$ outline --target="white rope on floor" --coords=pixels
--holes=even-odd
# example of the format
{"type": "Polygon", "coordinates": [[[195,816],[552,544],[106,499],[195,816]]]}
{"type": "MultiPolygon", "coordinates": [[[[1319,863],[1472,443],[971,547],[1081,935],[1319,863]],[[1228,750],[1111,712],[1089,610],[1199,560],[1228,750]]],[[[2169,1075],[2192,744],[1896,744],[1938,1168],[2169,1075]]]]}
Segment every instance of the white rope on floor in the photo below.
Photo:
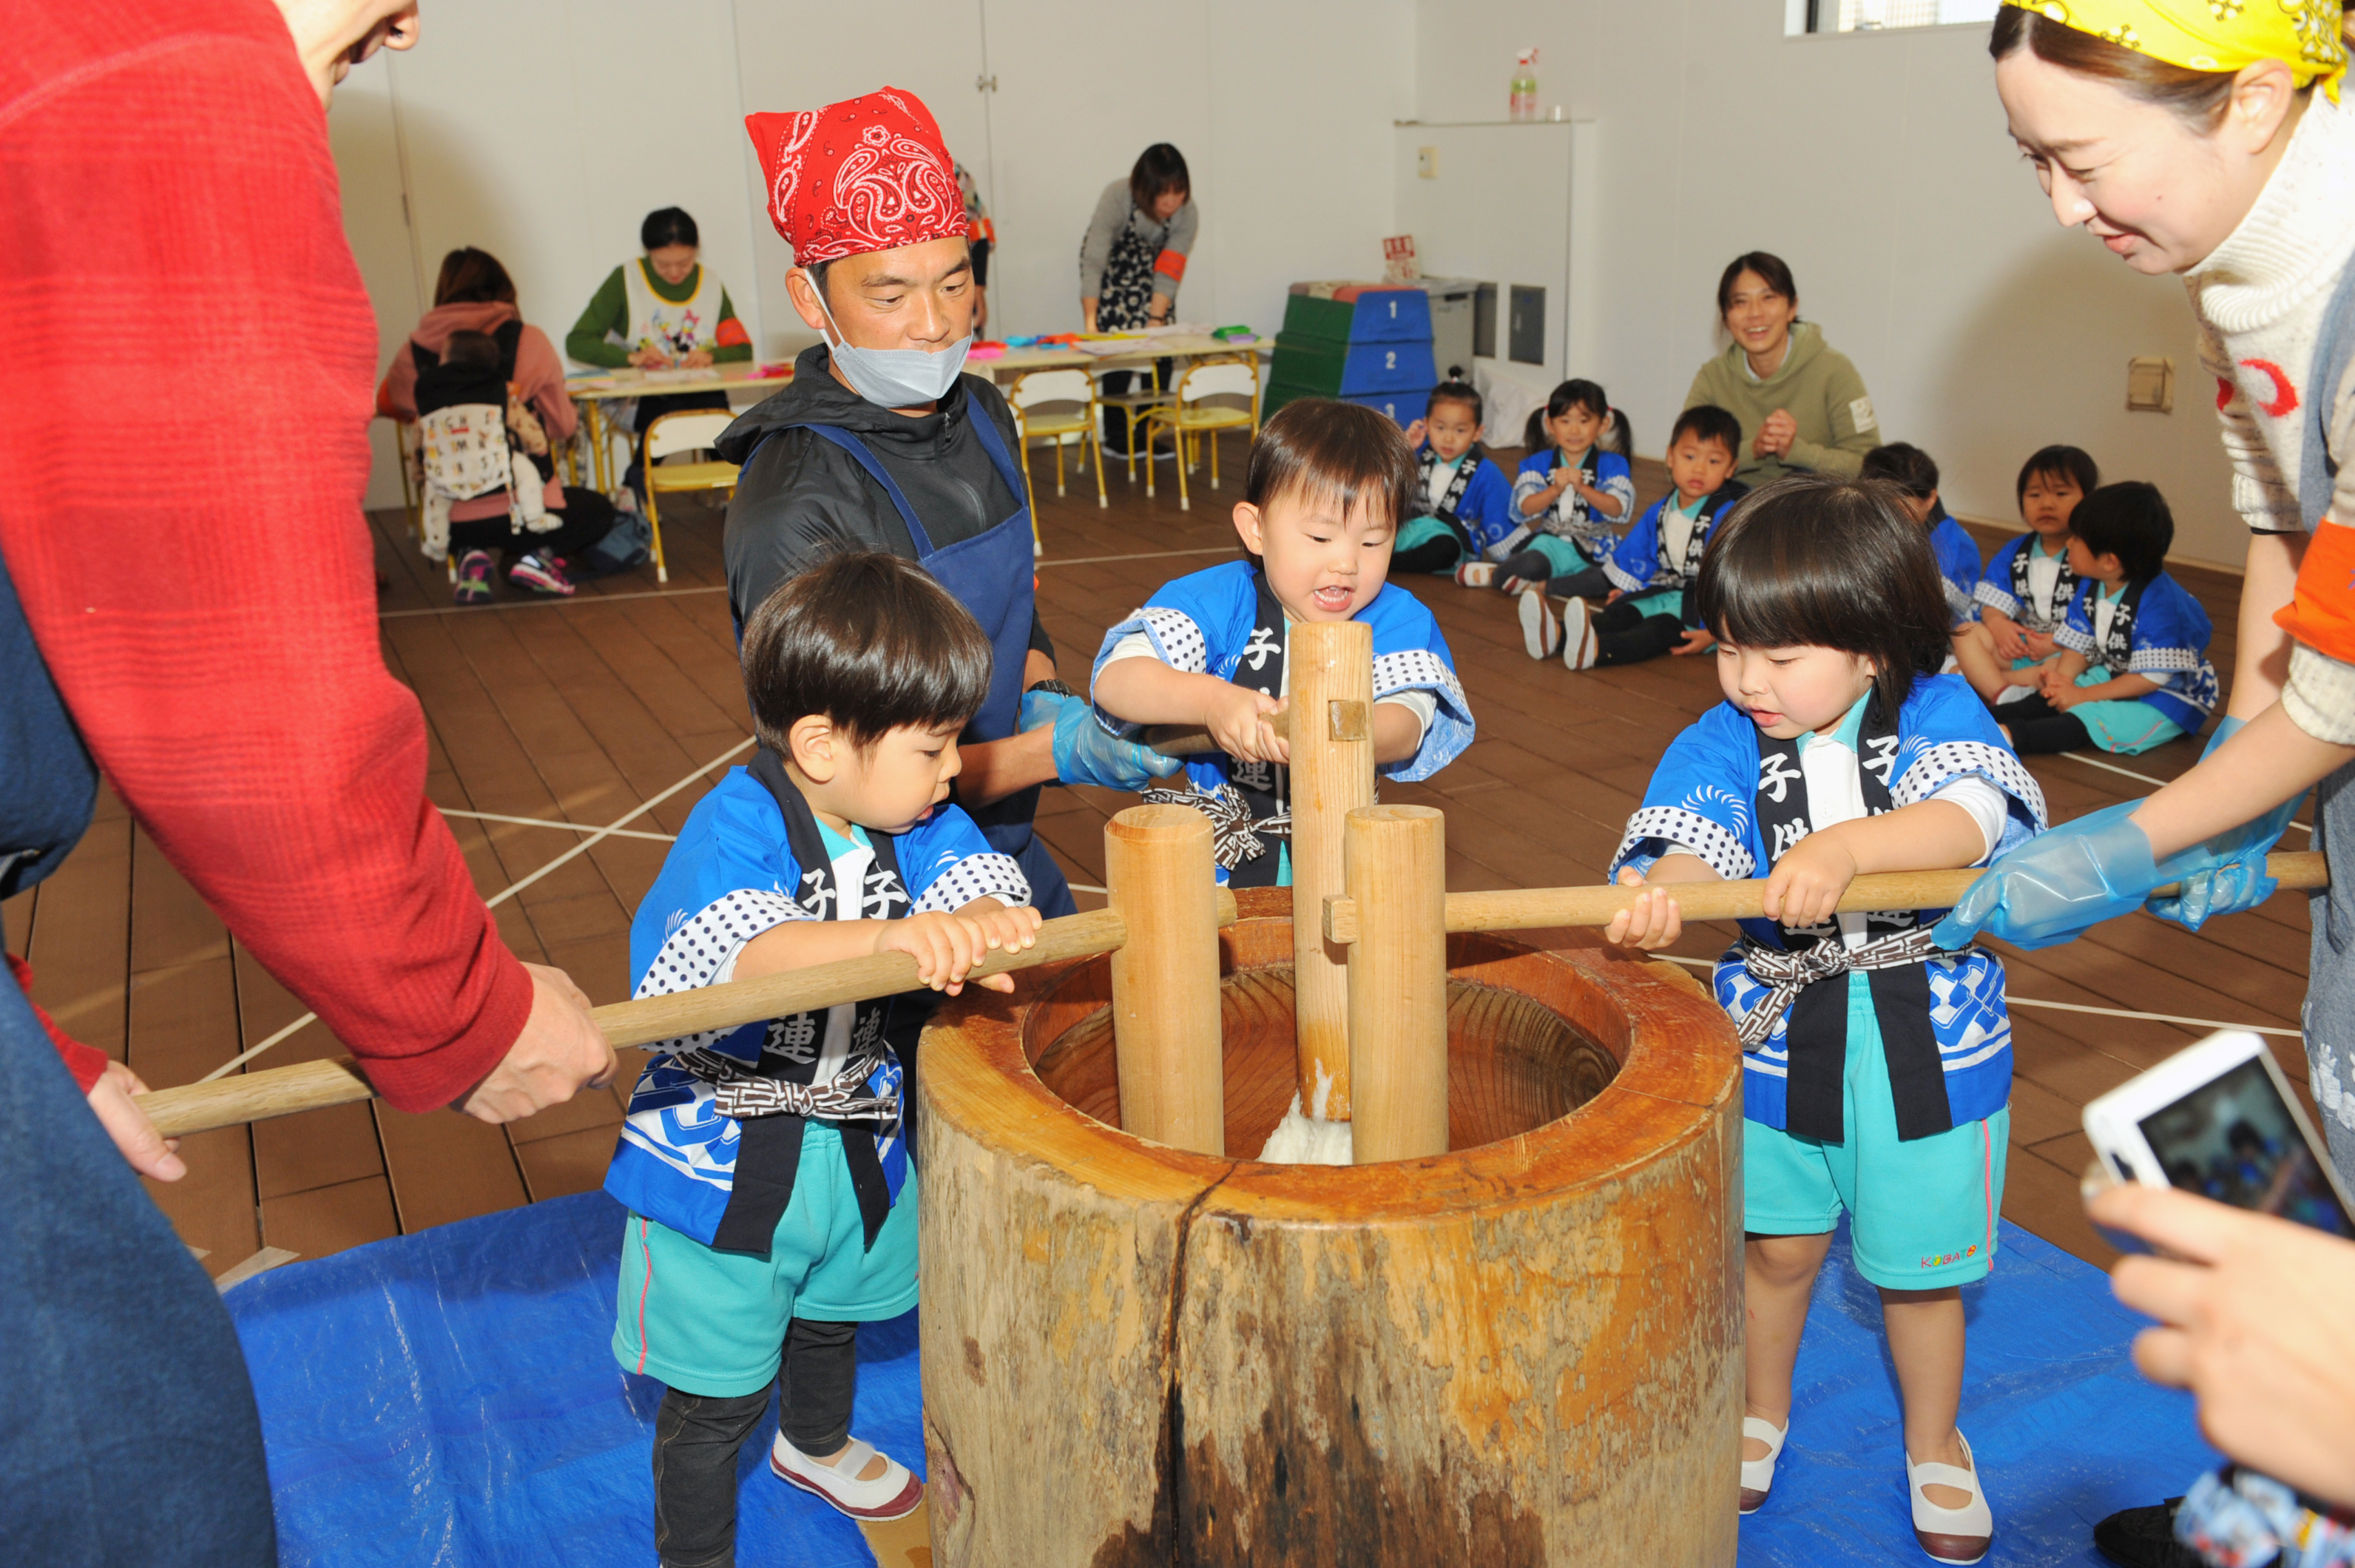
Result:
{"type": "MultiPolygon", "coordinates": [[[[2135,1020],[2154,1021],[2215,1029],[2234,1029],[2290,1038],[2302,1038],[2300,1030],[2286,1028],[2126,1010],[2026,997],[2006,990],[2007,1004],[2135,1020]]],[[[1651,955],[1693,968],[1713,969],[1718,960],[1691,958],[1666,953],[1651,955]]]]}
{"type": "MultiPolygon", "coordinates": [[[[687,788],[756,744],[756,738],[748,737],[720,755],[602,828],[591,830],[588,837],[550,861],[485,901],[486,907],[497,907],[611,836],[617,836],[630,822],[687,788]]],[[[316,1013],[307,1013],[207,1074],[197,1082],[216,1081],[275,1046],[316,1019],[316,1013]]]]}
{"type": "Polygon", "coordinates": [[[586,834],[601,833],[610,837],[636,838],[664,842],[675,842],[677,836],[637,830],[610,828],[601,829],[588,825],[559,820],[464,810],[437,805],[436,809],[446,817],[453,816],[470,819],[559,829],[586,834]]]}

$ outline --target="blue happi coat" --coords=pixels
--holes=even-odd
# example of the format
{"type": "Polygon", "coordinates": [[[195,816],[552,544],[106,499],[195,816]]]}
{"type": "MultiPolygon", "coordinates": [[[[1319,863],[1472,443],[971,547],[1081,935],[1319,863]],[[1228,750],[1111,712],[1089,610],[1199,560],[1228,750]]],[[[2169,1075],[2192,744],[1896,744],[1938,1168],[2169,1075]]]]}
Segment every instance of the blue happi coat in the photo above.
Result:
{"type": "MultiPolygon", "coordinates": [[[[711,985],[750,940],[783,922],[826,919],[830,912],[810,870],[794,856],[778,801],[745,767],[736,767],[696,806],[632,923],[631,960],[636,998],[711,985]]],[[[731,1195],[742,1124],[713,1107],[714,1085],[677,1064],[678,1054],[695,1050],[751,1067],[809,1063],[816,1059],[827,1019],[821,1012],[657,1042],[634,1090],[604,1189],[634,1211],[709,1245],[731,1195]]],[[[909,831],[890,839],[902,889],[870,863],[864,888],[850,891],[867,919],[953,910],[986,894],[1013,907],[1030,903],[1028,885],[1015,860],[993,848],[964,810],[946,804],[909,831]]],[[[878,1151],[895,1195],[905,1169],[904,1145],[896,1125],[878,1133],[878,1151]]],[[[868,1084],[872,1093],[896,1100],[900,1087],[900,1066],[888,1060],[868,1084]]],[[[882,1012],[861,1009],[858,1029],[879,1033],[882,1012]]]]}
{"type": "Polygon", "coordinates": [[[1937,560],[1953,630],[1958,631],[1977,617],[1976,592],[1981,578],[1981,556],[1977,542],[1952,516],[1942,516],[1930,526],[1929,538],[1937,560]]]}
{"type": "MultiPolygon", "coordinates": [[[[1612,862],[1612,877],[1624,866],[1646,872],[1673,845],[1683,845],[1728,881],[1765,876],[1773,862],[1756,809],[1761,792],[1786,787],[1765,773],[1759,730],[1744,711],[1727,701],[1708,711],[1670,743],[1612,862]]],[[[1955,779],[1975,774],[2000,789],[2011,803],[2005,831],[1988,859],[2024,841],[2047,825],[2041,790],[2011,751],[1982,703],[1959,676],[1917,677],[1884,755],[1864,755],[1860,764],[1883,775],[1893,810],[1919,803],[1955,779]]],[[[2000,963],[1992,954],[1974,949],[1929,958],[1932,1022],[1954,1125],[1989,1116],[2008,1104],[2011,1070],[2010,1031],[2000,963]]],[[[1748,1119],[1779,1129],[1786,1125],[1788,1064],[1787,1016],[1744,1061],[1744,1114],[1748,1119]]],[[[1738,944],[1721,957],[1714,975],[1717,997],[1737,1022],[1768,994],[1744,967],[1738,944]]],[[[1784,926],[1760,918],[1739,923],[1747,937],[1769,947],[1789,946],[1784,926]]],[[[1928,925],[1945,911],[1892,912],[1928,925]]],[[[1838,941],[1837,924],[1814,929],[1838,941]]]]}
{"type": "Polygon", "coordinates": [[[1520,464],[1514,482],[1511,511],[1515,532],[1497,547],[1507,551],[1521,548],[1522,541],[1537,532],[1549,533],[1570,539],[1590,560],[1600,562],[1612,551],[1634,511],[1636,492],[1629,461],[1621,454],[1590,447],[1581,462],[1588,470],[1586,483],[1618,502],[1619,516],[1610,518],[1598,514],[1574,486],[1565,486],[1548,511],[1533,516],[1521,515],[1522,503],[1550,485],[1561,460],[1559,449],[1550,447],[1532,453],[1520,464]]]}
{"type": "Polygon", "coordinates": [[[2164,571],[2139,584],[2130,584],[2113,618],[2106,642],[2096,644],[2094,597],[2103,585],[2090,579],[2081,581],[2065,623],[2052,634],[2058,645],[2082,655],[2115,676],[2133,673],[2158,682],[2158,689],[2133,699],[2151,706],[2188,733],[2199,731],[2219,699],[2219,677],[2205,651],[2213,633],[2209,616],[2194,598],[2164,571]]]}
{"type": "MultiPolygon", "coordinates": [[[[1504,540],[1518,525],[1512,502],[1511,485],[1497,464],[1476,443],[1461,457],[1456,477],[1463,478],[1464,466],[1472,470],[1452,512],[1443,508],[1433,514],[1460,525],[1474,554],[1483,553],[1504,540]]],[[[1437,457],[1427,442],[1418,452],[1418,466],[1425,481],[1437,457]]],[[[1418,506],[1428,506],[1427,491],[1418,491],[1418,506]]]]}

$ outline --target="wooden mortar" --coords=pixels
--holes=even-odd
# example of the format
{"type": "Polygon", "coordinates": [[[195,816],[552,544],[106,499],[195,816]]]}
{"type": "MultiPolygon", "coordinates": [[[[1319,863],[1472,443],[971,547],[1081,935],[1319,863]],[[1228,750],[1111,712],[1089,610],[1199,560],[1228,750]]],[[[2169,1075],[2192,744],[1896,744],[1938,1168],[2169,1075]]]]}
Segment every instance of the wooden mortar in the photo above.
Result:
{"type": "MultiPolygon", "coordinates": [[[[1028,971],[1010,997],[976,991],[944,1006],[926,1036],[918,1076],[924,1302],[921,1326],[932,1540],[941,1568],[1006,1564],[1643,1563],[1718,1568],[1735,1561],[1741,1384],[1740,1057],[1723,1012],[1682,973],[1601,945],[1590,933],[1450,938],[1448,1154],[1361,1167],[1295,1167],[1189,1153],[1121,1132],[1104,959],[1028,971]]],[[[1227,1147],[1255,1152],[1295,1089],[1288,891],[1243,891],[1241,922],[1220,935],[1227,1147]]]]}

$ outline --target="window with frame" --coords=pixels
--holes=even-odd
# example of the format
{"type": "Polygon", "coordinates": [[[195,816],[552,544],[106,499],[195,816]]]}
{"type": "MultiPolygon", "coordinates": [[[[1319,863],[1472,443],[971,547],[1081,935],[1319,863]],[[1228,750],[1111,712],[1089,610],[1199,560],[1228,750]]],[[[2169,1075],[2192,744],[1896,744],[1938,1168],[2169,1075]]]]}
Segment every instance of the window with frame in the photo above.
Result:
{"type": "Polygon", "coordinates": [[[1999,0],[1805,0],[1804,27],[1797,29],[1809,33],[1842,33],[1991,22],[1999,8],[1999,0]]]}

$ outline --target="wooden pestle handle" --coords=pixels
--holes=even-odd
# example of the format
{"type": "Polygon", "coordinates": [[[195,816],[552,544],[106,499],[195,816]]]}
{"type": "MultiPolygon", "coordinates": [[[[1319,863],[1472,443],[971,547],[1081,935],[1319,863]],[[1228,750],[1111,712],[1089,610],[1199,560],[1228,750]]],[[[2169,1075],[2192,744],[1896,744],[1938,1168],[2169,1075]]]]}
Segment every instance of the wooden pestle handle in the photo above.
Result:
{"type": "MultiPolygon", "coordinates": [[[[1455,893],[1446,898],[1446,929],[1451,932],[1604,926],[1632,903],[1643,887],[1599,886],[1455,893]]],[[[1842,912],[1951,907],[1985,871],[1967,869],[1874,874],[1856,877],[1836,907],[1842,912]]],[[[1689,922],[1763,917],[1764,880],[1671,883],[1683,920],[1689,922]]],[[[2284,890],[2306,890],[2328,885],[2325,858],[2318,850],[2273,854],[2266,868],[2284,890]]],[[[1352,901],[1337,898],[1327,901],[1326,920],[1328,940],[1344,943],[1356,941],[1357,917],[1352,901]]],[[[2155,890],[2155,895],[2177,891],[2173,885],[2155,890]]]]}
{"type": "MultiPolygon", "coordinates": [[[[1172,757],[1186,757],[1221,751],[1220,747],[1205,728],[1179,726],[1160,726],[1148,729],[1142,737],[1143,743],[1161,755],[1172,757]]],[[[1289,709],[1280,709],[1267,717],[1267,722],[1278,737],[1288,737],[1289,709]]]]}
{"type": "MultiPolygon", "coordinates": [[[[903,953],[888,953],[594,1008],[591,1016],[616,1050],[921,988],[915,958],[903,953]]],[[[374,1092],[356,1062],[347,1058],[295,1064],[148,1093],[136,1099],[165,1136],[176,1136],[371,1098],[374,1092]]],[[[969,973],[975,978],[1115,951],[1126,942],[1126,923],[1109,908],[1045,922],[1028,950],[992,952],[969,973]]],[[[1218,924],[1231,926],[1237,917],[1234,895],[1223,887],[1218,891],[1218,924]]]]}

